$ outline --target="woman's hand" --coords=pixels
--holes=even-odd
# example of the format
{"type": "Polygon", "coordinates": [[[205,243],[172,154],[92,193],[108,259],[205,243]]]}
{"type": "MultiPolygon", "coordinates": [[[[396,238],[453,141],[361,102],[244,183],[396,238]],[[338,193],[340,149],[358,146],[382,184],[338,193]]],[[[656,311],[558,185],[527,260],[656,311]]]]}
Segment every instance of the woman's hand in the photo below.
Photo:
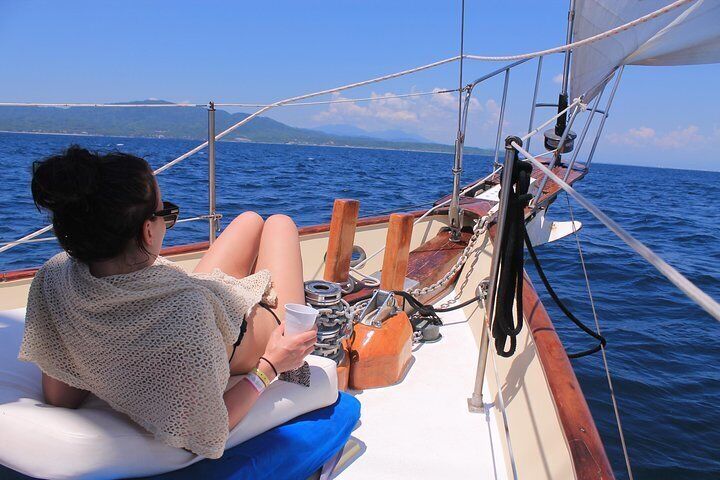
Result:
{"type": "Polygon", "coordinates": [[[264,356],[271,361],[279,373],[299,368],[303,363],[306,356],[310,354],[314,350],[317,337],[317,328],[315,327],[308,331],[300,334],[289,337],[283,335],[284,331],[284,325],[279,325],[272,333],[265,350],[264,356]]]}

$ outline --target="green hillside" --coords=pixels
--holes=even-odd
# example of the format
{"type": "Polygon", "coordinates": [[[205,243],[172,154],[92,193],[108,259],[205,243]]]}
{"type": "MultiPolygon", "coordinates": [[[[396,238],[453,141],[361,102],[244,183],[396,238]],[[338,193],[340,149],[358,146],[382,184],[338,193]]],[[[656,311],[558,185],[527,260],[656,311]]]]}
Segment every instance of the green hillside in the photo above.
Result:
{"type": "MultiPolygon", "coordinates": [[[[100,108],[84,107],[66,108],[44,107],[1,107],[0,112],[0,131],[77,134],[158,138],[205,139],[207,134],[207,111],[203,108],[100,108]]],[[[336,135],[313,130],[293,127],[260,115],[230,134],[223,140],[268,143],[328,145],[447,152],[453,152],[453,146],[434,143],[403,141],[392,141],[363,137],[336,135]]],[[[219,132],[248,117],[246,113],[232,113],[222,110],[216,110],[216,131],[219,132]]],[[[486,154],[487,150],[475,148],[466,148],[467,153],[486,154]]],[[[170,102],[158,101],[143,101],[136,104],[164,104],[170,102]]]]}

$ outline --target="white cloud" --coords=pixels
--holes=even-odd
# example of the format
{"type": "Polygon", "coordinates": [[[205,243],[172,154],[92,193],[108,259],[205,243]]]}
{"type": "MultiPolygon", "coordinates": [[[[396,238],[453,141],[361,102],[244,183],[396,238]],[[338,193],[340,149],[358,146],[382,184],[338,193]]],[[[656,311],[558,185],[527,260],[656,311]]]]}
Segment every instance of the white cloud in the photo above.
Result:
{"type": "MultiPolygon", "coordinates": [[[[486,118],[481,128],[487,132],[492,132],[495,136],[497,131],[501,110],[501,106],[495,99],[488,99],[485,103],[485,109],[487,113],[486,118]]],[[[507,130],[511,124],[507,118],[508,109],[506,107],[506,115],[503,121],[503,131],[507,131],[507,130]]]]}
{"type": "MultiPolygon", "coordinates": [[[[316,125],[329,124],[349,124],[370,131],[397,129],[420,135],[437,142],[452,143],[455,137],[457,125],[458,96],[455,92],[421,96],[397,98],[392,92],[379,93],[373,92],[370,96],[374,100],[362,102],[347,102],[330,104],[312,117],[316,125]]],[[[496,123],[499,113],[497,103],[491,100],[484,105],[476,98],[471,98],[468,123],[468,130],[475,130],[479,127],[483,128],[487,116],[496,123]]],[[[338,100],[347,99],[340,94],[335,94],[332,99],[338,100]]],[[[478,143],[478,139],[473,137],[473,142],[478,143]]],[[[443,89],[435,88],[435,93],[443,89]]]]}
{"type": "MultiPolygon", "coordinates": [[[[373,92],[370,97],[377,100],[366,102],[352,102],[331,104],[327,109],[315,115],[314,119],[319,122],[343,123],[351,122],[363,128],[376,127],[378,121],[389,124],[414,123],[418,122],[418,115],[412,108],[412,100],[401,98],[394,98],[392,93],[378,94],[373,92]]],[[[339,94],[335,94],[332,99],[339,100],[345,99],[339,94]]]]}
{"type": "Polygon", "coordinates": [[[655,143],[660,147],[669,148],[682,148],[690,146],[694,144],[703,143],[707,140],[704,135],[700,135],[698,126],[692,125],[687,126],[687,127],[673,131],[663,136],[657,138],[655,143]]]}
{"type": "Polygon", "coordinates": [[[684,127],[679,127],[671,131],[660,134],[653,128],[642,126],[638,128],[632,128],[625,132],[608,134],[607,138],[611,144],[636,147],[645,147],[649,146],[668,149],[677,149],[686,148],[708,143],[712,137],[719,137],[715,131],[710,138],[700,133],[700,128],[692,124],[684,127]]]}
{"type": "Polygon", "coordinates": [[[493,99],[488,99],[485,103],[485,107],[491,117],[490,120],[498,120],[499,118],[501,109],[499,104],[493,99]]]}
{"type": "Polygon", "coordinates": [[[563,74],[561,73],[553,77],[552,81],[556,84],[560,85],[561,83],[562,85],[563,74]]]}

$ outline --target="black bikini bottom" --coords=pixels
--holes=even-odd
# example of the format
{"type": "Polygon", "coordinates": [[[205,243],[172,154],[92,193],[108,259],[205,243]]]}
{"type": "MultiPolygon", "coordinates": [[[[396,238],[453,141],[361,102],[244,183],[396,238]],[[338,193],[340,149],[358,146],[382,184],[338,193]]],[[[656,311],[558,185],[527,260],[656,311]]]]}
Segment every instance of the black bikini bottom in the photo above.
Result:
{"type": "MultiPolygon", "coordinates": [[[[236,342],[233,345],[233,350],[229,358],[229,363],[231,362],[234,356],[237,346],[239,346],[246,332],[247,328],[247,321],[244,319],[242,323],[239,335],[236,342]]],[[[276,321],[278,325],[282,324],[274,311],[266,304],[261,302],[257,304],[266,310],[273,316],[276,321]]]]}

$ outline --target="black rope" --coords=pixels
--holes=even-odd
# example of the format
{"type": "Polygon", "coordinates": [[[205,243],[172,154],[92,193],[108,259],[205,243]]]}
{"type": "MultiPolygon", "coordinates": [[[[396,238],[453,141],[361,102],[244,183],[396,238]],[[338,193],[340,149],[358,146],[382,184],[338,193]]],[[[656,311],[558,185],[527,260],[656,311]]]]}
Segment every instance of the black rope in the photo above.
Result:
{"type": "Polygon", "coordinates": [[[431,305],[426,305],[417,300],[413,295],[408,292],[402,291],[392,291],[392,293],[403,298],[403,300],[409,304],[414,311],[414,315],[417,315],[426,319],[432,324],[437,325],[442,325],[442,321],[437,314],[438,310],[431,305]]]}
{"type": "MultiPolygon", "coordinates": [[[[600,342],[597,346],[580,352],[567,354],[569,358],[578,358],[595,353],[606,346],[606,339],[585,325],[565,306],[549,283],[530,241],[525,222],[525,210],[533,196],[528,193],[531,178],[532,166],[529,162],[520,160],[516,156],[514,161],[504,227],[501,244],[495,247],[500,249],[499,264],[499,276],[496,287],[494,316],[491,330],[497,353],[503,357],[510,357],[515,353],[517,345],[517,336],[522,329],[524,321],[523,309],[524,257],[525,245],[547,291],[560,310],[577,326],[583,331],[600,342]],[[513,304],[517,310],[513,315],[513,304]]],[[[391,292],[403,298],[415,312],[414,316],[420,317],[435,325],[443,325],[438,314],[459,309],[479,300],[481,296],[476,296],[460,304],[445,308],[437,308],[422,303],[409,293],[404,291],[391,292]]],[[[356,300],[363,300],[371,296],[367,295],[356,300]]]]}
{"type": "Polygon", "coordinates": [[[513,355],[517,346],[516,338],[523,326],[523,303],[522,299],[524,258],[523,239],[525,226],[524,211],[532,197],[527,193],[529,188],[532,166],[527,162],[516,159],[513,166],[511,186],[508,201],[504,226],[505,231],[502,240],[502,244],[497,246],[502,251],[499,258],[500,272],[496,289],[494,317],[491,330],[495,343],[496,350],[501,357],[509,357],[513,355]],[[513,303],[516,307],[516,314],[513,316],[513,303]]]}
{"type": "Polygon", "coordinates": [[[592,348],[576,353],[567,353],[569,358],[580,358],[597,352],[606,346],[607,342],[605,338],[588,327],[583,323],[569,310],[556,293],[549,282],[539,261],[533,247],[527,232],[525,232],[525,241],[528,251],[540,278],[547,291],[560,310],[577,326],[586,333],[599,341],[598,345],[592,348]]]}

